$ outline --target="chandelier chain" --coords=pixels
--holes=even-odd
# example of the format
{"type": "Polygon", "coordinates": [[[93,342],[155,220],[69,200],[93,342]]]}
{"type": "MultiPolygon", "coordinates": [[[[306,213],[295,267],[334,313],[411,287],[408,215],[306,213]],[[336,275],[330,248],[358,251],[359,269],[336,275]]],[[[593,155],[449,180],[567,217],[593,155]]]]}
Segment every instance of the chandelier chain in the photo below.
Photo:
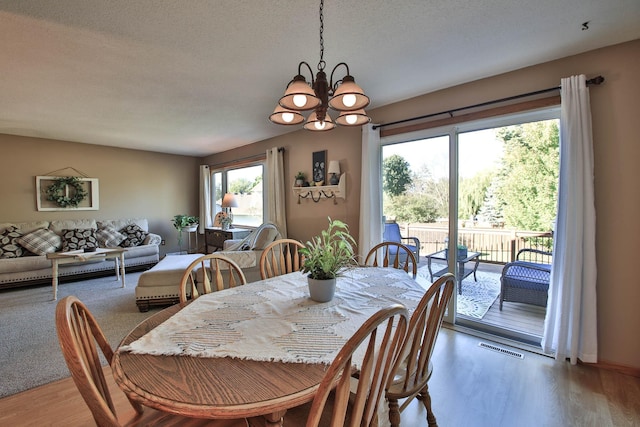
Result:
{"type": "Polygon", "coordinates": [[[320,5],[319,11],[320,25],[319,36],[320,34],[320,60],[318,64],[318,70],[323,71],[326,65],[325,61],[323,60],[324,50],[324,37],[323,39],[324,23],[323,10],[324,0],[321,0],[320,5]]]}

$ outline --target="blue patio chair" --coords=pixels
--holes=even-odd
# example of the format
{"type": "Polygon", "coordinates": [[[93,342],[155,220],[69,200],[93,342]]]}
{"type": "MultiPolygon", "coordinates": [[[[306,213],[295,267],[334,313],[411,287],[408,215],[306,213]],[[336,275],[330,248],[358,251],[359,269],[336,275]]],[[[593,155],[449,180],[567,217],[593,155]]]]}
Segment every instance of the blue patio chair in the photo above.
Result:
{"type": "Polygon", "coordinates": [[[551,264],[542,263],[520,260],[520,256],[524,254],[537,254],[549,258],[553,255],[549,252],[532,249],[523,249],[518,252],[515,261],[506,264],[503,269],[501,279],[500,310],[502,310],[503,302],[514,302],[525,303],[539,306],[546,307],[550,280],[551,264]]]}
{"type": "MultiPolygon", "coordinates": [[[[399,225],[395,223],[385,223],[385,227],[383,235],[383,242],[396,242],[404,245],[411,250],[414,255],[417,262],[419,262],[419,257],[420,243],[418,238],[414,237],[405,237],[401,236],[399,225]]],[[[395,255],[397,248],[395,247],[389,247],[390,255],[395,255]]],[[[402,262],[406,256],[401,253],[399,258],[402,262]]]]}

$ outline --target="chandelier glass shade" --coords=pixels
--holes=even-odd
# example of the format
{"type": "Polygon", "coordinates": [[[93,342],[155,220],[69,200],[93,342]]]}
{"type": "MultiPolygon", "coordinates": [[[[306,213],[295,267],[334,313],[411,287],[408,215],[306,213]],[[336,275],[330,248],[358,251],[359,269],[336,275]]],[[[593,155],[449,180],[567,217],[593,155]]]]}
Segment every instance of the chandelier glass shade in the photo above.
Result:
{"type": "Polygon", "coordinates": [[[272,122],[277,124],[284,125],[296,125],[304,122],[305,118],[300,112],[292,110],[288,110],[279,105],[278,105],[274,111],[269,118],[272,122]]]}
{"type": "Polygon", "coordinates": [[[342,126],[361,126],[371,121],[363,108],[368,107],[370,101],[361,87],[356,84],[354,78],[350,75],[348,65],[342,62],[335,66],[331,73],[329,82],[324,71],[326,64],[323,59],[324,48],[323,33],[323,0],[320,1],[320,60],[317,67],[318,71],[314,79],[313,71],[307,62],[301,61],[298,66],[298,73],[289,83],[284,94],[279,100],[274,112],[269,116],[271,122],[282,125],[294,125],[302,123],[305,119],[301,112],[313,110],[309,115],[303,127],[308,130],[317,131],[326,131],[336,128],[336,123],[342,126]],[[342,65],[346,70],[346,75],[334,82],[334,74],[342,65]],[[339,117],[334,122],[328,113],[329,107],[339,112],[339,117]],[[306,66],[311,78],[310,84],[302,74],[306,66]]]}

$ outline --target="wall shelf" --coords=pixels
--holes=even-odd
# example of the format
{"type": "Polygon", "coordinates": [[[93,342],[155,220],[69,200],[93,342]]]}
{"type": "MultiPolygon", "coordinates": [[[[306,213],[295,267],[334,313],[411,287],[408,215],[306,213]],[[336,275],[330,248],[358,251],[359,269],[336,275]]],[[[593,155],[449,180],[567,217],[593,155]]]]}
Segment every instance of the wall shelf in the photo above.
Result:
{"type": "Polygon", "coordinates": [[[308,187],[292,187],[293,195],[298,197],[298,204],[300,204],[302,199],[310,199],[317,203],[318,202],[323,199],[333,199],[334,204],[337,204],[337,198],[345,199],[346,195],[346,176],[344,172],[340,177],[339,183],[336,185],[312,186],[308,187]]]}

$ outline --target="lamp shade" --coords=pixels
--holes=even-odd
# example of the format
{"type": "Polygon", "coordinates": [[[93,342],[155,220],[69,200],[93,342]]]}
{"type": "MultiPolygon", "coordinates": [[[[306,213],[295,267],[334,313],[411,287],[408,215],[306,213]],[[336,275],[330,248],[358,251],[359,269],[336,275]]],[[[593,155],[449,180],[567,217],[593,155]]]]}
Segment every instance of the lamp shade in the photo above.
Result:
{"type": "Polygon", "coordinates": [[[334,109],[340,111],[353,111],[362,109],[368,106],[370,100],[364,93],[363,89],[356,84],[353,77],[348,75],[343,78],[343,82],[338,87],[335,92],[333,97],[329,101],[329,106],[334,109]]]}
{"type": "Polygon", "coordinates": [[[369,123],[371,120],[363,109],[353,111],[343,111],[336,120],[336,124],[337,123],[343,126],[360,126],[364,124],[369,123]]]}
{"type": "Polygon", "coordinates": [[[317,107],[321,102],[320,98],[317,97],[314,91],[302,75],[297,75],[287,88],[283,97],[279,101],[279,105],[288,110],[299,111],[311,110],[317,107]]]}
{"type": "Polygon", "coordinates": [[[226,193],[223,198],[221,206],[224,208],[228,208],[237,207],[239,206],[237,201],[235,197],[232,193],[226,193]]]}
{"type": "Polygon", "coordinates": [[[335,160],[333,160],[329,162],[328,171],[329,174],[340,174],[340,168],[339,161],[335,160]]]}
{"type": "Polygon", "coordinates": [[[332,122],[331,117],[327,114],[325,114],[325,120],[320,122],[317,118],[317,115],[315,111],[311,113],[304,126],[305,129],[313,131],[327,131],[335,128],[337,126],[332,122]]]}
{"type": "Polygon", "coordinates": [[[302,123],[305,119],[303,115],[299,111],[288,110],[279,105],[278,105],[272,114],[270,115],[269,120],[274,123],[282,125],[296,125],[302,123]]]}

